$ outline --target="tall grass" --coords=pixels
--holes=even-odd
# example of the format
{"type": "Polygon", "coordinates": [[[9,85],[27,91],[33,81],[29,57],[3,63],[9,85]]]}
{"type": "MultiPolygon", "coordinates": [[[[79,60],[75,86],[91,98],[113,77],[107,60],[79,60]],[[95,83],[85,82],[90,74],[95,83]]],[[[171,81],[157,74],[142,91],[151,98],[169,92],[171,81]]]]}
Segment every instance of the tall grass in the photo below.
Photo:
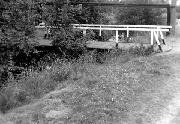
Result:
{"type": "MultiPolygon", "coordinates": [[[[168,76],[167,68],[160,64],[158,59],[153,61],[152,61],[146,57],[142,57],[134,58],[132,54],[126,54],[128,53],[121,50],[115,50],[101,57],[105,58],[102,63],[98,63],[94,56],[96,56],[96,52],[94,51],[88,53],[82,57],[77,60],[72,60],[72,61],[57,59],[53,64],[49,66],[41,72],[36,71],[32,71],[28,72],[28,76],[22,77],[19,81],[11,80],[10,82],[1,92],[1,98],[4,102],[0,102],[0,107],[2,112],[7,112],[7,111],[22,105],[28,104],[36,99],[40,99],[44,96],[52,91],[58,91],[68,87],[74,87],[67,91],[61,92],[56,96],[56,95],[49,99],[61,99],[62,103],[57,103],[70,107],[72,110],[71,116],[62,120],[66,123],[72,123],[77,124],[84,123],[119,123],[125,121],[127,121],[129,117],[133,117],[130,120],[136,121],[143,124],[143,118],[148,118],[145,114],[141,116],[138,114],[143,113],[149,109],[148,106],[153,102],[147,103],[146,102],[145,98],[150,99],[154,102],[154,98],[157,90],[161,87],[163,83],[162,79],[168,76]],[[151,92],[152,94],[147,93],[151,92]]],[[[41,114],[45,114],[40,109],[39,111],[41,114]]],[[[44,97],[48,99],[48,97],[44,97]]]]}
{"type": "MultiPolygon", "coordinates": [[[[54,90],[57,86],[64,87],[66,87],[64,83],[68,80],[70,80],[75,81],[83,78],[87,79],[86,78],[90,79],[89,83],[98,82],[100,81],[93,80],[93,78],[97,79],[99,77],[92,77],[92,79],[88,78],[90,73],[92,75],[96,75],[96,71],[90,72],[88,72],[92,69],[88,68],[91,64],[93,69],[95,67],[99,64],[107,64],[112,62],[110,61],[115,61],[112,59],[118,58],[122,56],[121,60],[117,60],[123,63],[125,63],[129,61],[132,56],[131,54],[135,55],[141,53],[146,48],[133,48],[135,49],[131,49],[128,51],[123,51],[120,49],[114,50],[108,53],[108,52],[103,53],[99,53],[95,50],[87,53],[82,56],[78,59],[69,61],[70,60],[62,59],[58,59],[50,65],[49,65],[45,67],[46,63],[45,65],[41,65],[44,69],[41,71],[31,69],[26,71],[19,76],[18,80],[13,79],[9,80],[8,84],[4,87],[3,87],[1,91],[0,106],[2,112],[4,112],[13,108],[27,104],[33,100],[34,99],[40,98],[45,94],[49,93],[49,92],[54,90]],[[88,73],[88,75],[85,74],[88,73]]],[[[101,66],[104,67],[104,65],[101,66]]]]}

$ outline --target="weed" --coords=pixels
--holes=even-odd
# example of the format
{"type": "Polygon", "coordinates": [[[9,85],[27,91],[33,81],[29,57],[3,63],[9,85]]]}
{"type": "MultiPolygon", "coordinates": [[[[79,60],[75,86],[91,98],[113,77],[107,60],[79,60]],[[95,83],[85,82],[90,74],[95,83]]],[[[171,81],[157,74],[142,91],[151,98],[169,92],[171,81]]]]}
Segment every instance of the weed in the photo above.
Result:
{"type": "MultiPolygon", "coordinates": [[[[18,81],[11,81],[8,86],[1,91],[4,95],[4,103],[0,107],[2,112],[7,112],[7,111],[30,102],[34,99],[41,98],[48,93],[51,92],[52,97],[48,97],[53,101],[62,101],[55,104],[44,106],[51,110],[55,106],[61,104],[64,106],[68,106],[72,111],[68,117],[63,119],[59,118],[59,121],[64,121],[64,123],[72,123],[76,124],[83,123],[120,123],[129,120],[134,119],[134,123],[143,123],[145,119],[143,121],[141,118],[150,118],[146,115],[150,114],[149,107],[154,101],[155,97],[159,97],[157,91],[164,85],[163,81],[167,73],[168,67],[164,68],[163,64],[159,62],[159,58],[156,60],[146,57],[133,57],[138,55],[142,55],[141,51],[145,52],[145,47],[130,50],[131,54],[119,49],[111,51],[108,53],[100,54],[104,56],[103,64],[97,64],[96,57],[97,51],[89,52],[77,60],[73,60],[71,61],[58,59],[48,68],[40,72],[34,70],[28,73],[27,77],[22,78],[18,81]],[[138,114],[140,113],[144,115],[141,117],[138,114]],[[112,60],[112,62],[108,62],[112,60]]],[[[31,118],[33,122],[46,122],[46,113],[40,109],[38,113],[34,112],[31,118]]]]}
{"type": "Polygon", "coordinates": [[[141,43],[140,47],[135,46],[137,47],[132,47],[128,50],[128,54],[129,53],[133,55],[140,56],[146,56],[151,55],[154,51],[152,47],[150,46],[151,47],[146,47],[142,44],[141,43]]]}

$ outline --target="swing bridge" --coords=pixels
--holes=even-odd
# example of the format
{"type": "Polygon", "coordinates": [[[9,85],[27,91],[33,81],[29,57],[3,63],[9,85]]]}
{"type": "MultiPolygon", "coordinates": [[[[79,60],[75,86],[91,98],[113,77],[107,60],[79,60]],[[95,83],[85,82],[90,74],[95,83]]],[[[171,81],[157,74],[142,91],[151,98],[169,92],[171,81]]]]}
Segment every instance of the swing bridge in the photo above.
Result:
{"type": "MultiPolygon", "coordinates": [[[[114,25],[88,24],[72,24],[73,28],[76,29],[81,30],[85,37],[89,29],[90,30],[95,30],[99,32],[99,35],[101,38],[103,30],[104,31],[110,31],[115,32],[115,39],[112,41],[96,41],[94,40],[86,41],[86,44],[87,48],[107,49],[122,48],[127,48],[135,46],[139,46],[142,44],[138,43],[133,43],[127,42],[131,39],[130,35],[130,32],[150,32],[150,39],[149,43],[145,44],[148,46],[152,46],[155,44],[157,44],[160,50],[162,51],[162,49],[161,45],[165,45],[165,38],[164,33],[165,35],[168,31],[169,33],[171,28],[172,30],[172,26],[160,25],[114,25]],[[121,31],[125,31],[126,33],[126,43],[121,43],[119,37],[121,36],[120,33],[121,31]]],[[[47,33],[50,32],[49,30],[56,27],[52,27],[48,26],[46,27],[36,26],[36,28],[45,28],[47,33]]]]}
{"type": "MultiPolygon", "coordinates": [[[[127,42],[130,38],[131,40],[130,33],[131,32],[149,32],[150,34],[149,46],[154,46],[152,45],[157,44],[160,50],[162,51],[162,49],[161,45],[165,44],[165,38],[164,34],[167,33],[168,33],[173,36],[174,35],[175,35],[176,15],[176,9],[175,11],[176,5],[175,0],[172,0],[172,3],[170,4],[130,4],[118,3],[102,2],[96,3],[98,2],[78,2],[74,3],[75,5],[90,6],[109,6],[114,7],[112,6],[119,7],[128,7],[153,8],[163,8],[167,9],[167,25],[112,25],[92,24],[72,24],[73,27],[82,31],[84,36],[85,35],[86,35],[88,30],[94,30],[99,31],[99,35],[101,38],[103,30],[104,31],[110,31],[115,32],[114,37],[115,37],[113,41],[114,42],[100,41],[87,41],[86,44],[87,47],[90,48],[109,49],[126,47],[127,46],[128,46],[128,48],[130,43],[123,43],[119,42],[119,35],[122,31],[126,32],[126,36],[127,42]]],[[[51,3],[47,3],[47,5],[53,5],[53,3],[49,2],[51,3]]],[[[46,27],[48,33],[48,31],[51,27],[46,27]]],[[[132,46],[135,44],[131,44],[132,46]]]]}
{"type": "Polygon", "coordinates": [[[115,31],[115,41],[114,43],[110,42],[102,42],[96,41],[97,42],[92,41],[88,41],[87,47],[97,48],[112,49],[114,46],[115,48],[122,47],[126,47],[122,45],[124,44],[122,43],[120,43],[119,40],[119,31],[126,31],[127,43],[130,38],[130,31],[143,32],[150,32],[151,36],[150,44],[152,47],[155,43],[156,44],[158,45],[160,50],[162,51],[161,44],[160,40],[165,45],[164,37],[164,33],[162,32],[169,32],[172,27],[173,26],[159,25],[105,25],[87,24],[73,24],[73,27],[79,29],[83,31],[83,35],[86,35],[87,30],[98,30],[99,32],[99,36],[102,36],[102,31],[106,31],[104,30],[111,31],[115,31]],[[108,44],[106,45],[100,45],[102,44],[108,44]],[[99,42],[99,46],[97,43],[99,42]]]}

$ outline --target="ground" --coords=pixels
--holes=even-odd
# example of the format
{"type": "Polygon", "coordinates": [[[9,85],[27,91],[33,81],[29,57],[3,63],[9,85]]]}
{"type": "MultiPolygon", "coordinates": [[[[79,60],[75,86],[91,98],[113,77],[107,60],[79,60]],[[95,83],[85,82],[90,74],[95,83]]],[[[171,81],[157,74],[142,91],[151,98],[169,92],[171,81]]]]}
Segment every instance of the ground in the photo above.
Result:
{"type": "MultiPolygon", "coordinates": [[[[129,117],[127,121],[120,120],[120,122],[111,122],[114,124],[176,124],[180,124],[180,39],[178,35],[174,37],[170,37],[166,39],[167,46],[173,47],[172,50],[161,53],[156,54],[150,57],[144,58],[136,58],[130,61],[129,62],[129,58],[121,59],[117,60],[117,63],[113,63],[107,66],[107,68],[96,66],[98,67],[91,67],[89,71],[90,73],[92,68],[96,69],[97,72],[103,70],[105,74],[106,71],[112,75],[110,79],[116,82],[113,71],[117,72],[119,68],[132,69],[131,67],[134,67],[137,72],[140,66],[141,68],[141,64],[145,64],[148,68],[146,72],[142,70],[141,74],[149,79],[150,78],[155,78],[149,83],[150,89],[145,92],[143,96],[135,96],[141,100],[134,99],[133,103],[132,112],[128,115],[129,117]],[[138,66],[137,68],[132,65],[134,63],[138,66]],[[156,87],[151,88],[151,85],[155,85],[156,87]],[[107,71],[110,67],[112,71],[107,71]],[[123,66],[119,65],[125,63],[123,66]]],[[[36,100],[32,103],[13,110],[5,114],[0,114],[0,124],[47,124],[51,123],[56,124],[64,124],[64,120],[71,116],[75,117],[73,121],[79,117],[83,116],[82,113],[73,114],[74,110],[78,107],[81,109],[81,106],[74,106],[75,108],[70,107],[66,105],[69,101],[69,105],[74,99],[70,99],[74,92],[78,94],[84,93],[85,97],[83,97],[84,102],[86,103],[88,96],[90,92],[84,86],[80,91],[78,86],[70,83],[67,87],[62,88],[58,87],[53,91],[45,95],[40,99],[36,100]],[[66,96],[64,100],[64,95],[66,96]]],[[[133,79],[138,79],[141,75],[133,72],[125,76],[127,76],[133,79]]],[[[106,107],[104,108],[99,108],[99,110],[108,112],[109,111],[106,107]]],[[[99,92],[92,88],[94,84],[90,84],[87,86],[94,91],[99,92]]],[[[100,120],[98,124],[104,123],[100,120]]],[[[113,89],[117,92],[119,90],[113,89]]],[[[90,83],[96,83],[95,81],[90,83]]],[[[115,110],[111,112],[117,112],[115,110]]],[[[163,47],[165,50],[166,46],[163,47]]],[[[121,117],[126,116],[125,114],[121,117]]],[[[101,78],[106,78],[105,76],[101,78]]],[[[92,112],[94,109],[92,107],[92,112]]],[[[88,124],[91,122],[86,122],[88,124]]],[[[103,86],[106,87],[106,85],[103,86]]],[[[131,94],[131,92],[128,93],[131,94]]]]}

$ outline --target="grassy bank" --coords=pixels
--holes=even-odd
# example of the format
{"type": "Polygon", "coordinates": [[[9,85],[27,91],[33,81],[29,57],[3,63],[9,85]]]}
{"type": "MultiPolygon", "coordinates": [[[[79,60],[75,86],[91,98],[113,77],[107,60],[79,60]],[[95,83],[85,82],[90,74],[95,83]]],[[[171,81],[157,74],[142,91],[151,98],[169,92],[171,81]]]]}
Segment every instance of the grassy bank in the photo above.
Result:
{"type": "Polygon", "coordinates": [[[47,124],[52,123],[87,124],[95,123],[100,124],[117,124],[115,123],[138,124],[152,123],[156,117],[165,103],[166,105],[171,97],[168,93],[162,93],[161,91],[170,77],[172,72],[167,58],[161,57],[138,57],[131,54],[120,54],[116,51],[114,53],[106,55],[103,64],[97,63],[92,52],[77,60],[69,62],[65,60],[56,60],[52,65],[47,67],[44,71],[39,72],[35,71],[30,72],[20,80],[16,81],[10,79],[11,83],[1,91],[4,99],[4,103],[1,103],[1,111],[6,113],[8,120],[18,123],[25,123],[30,124],[34,123],[47,124]]]}

